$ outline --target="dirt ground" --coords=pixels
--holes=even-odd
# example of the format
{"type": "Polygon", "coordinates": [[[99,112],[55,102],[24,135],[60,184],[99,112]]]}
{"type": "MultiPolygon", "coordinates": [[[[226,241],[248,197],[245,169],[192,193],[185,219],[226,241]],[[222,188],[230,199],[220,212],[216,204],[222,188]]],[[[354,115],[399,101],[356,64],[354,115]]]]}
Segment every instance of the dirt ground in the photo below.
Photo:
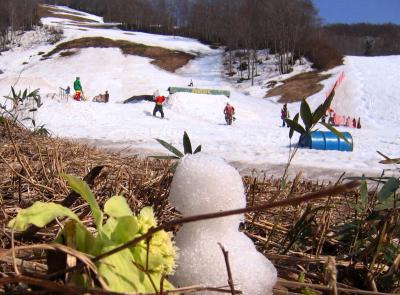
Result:
{"type": "Polygon", "coordinates": [[[304,98],[312,95],[319,92],[323,89],[323,85],[318,82],[328,79],[331,76],[327,74],[323,75],[317,72],[308,72],[306,73],[302,73],[283,81],[284,84],[276,87],[272,89],[267,92],[266,97],[281,96],[278,102],[285,103],[290,103],[300,101],[304,98]]]}

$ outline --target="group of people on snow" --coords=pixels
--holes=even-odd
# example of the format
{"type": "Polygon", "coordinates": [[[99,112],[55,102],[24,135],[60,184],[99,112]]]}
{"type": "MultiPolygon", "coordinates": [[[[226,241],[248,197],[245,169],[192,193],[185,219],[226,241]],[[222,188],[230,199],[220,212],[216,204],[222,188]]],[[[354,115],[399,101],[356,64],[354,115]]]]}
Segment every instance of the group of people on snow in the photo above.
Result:
{"type": "MultiPolygon", "coordinates": [[[[77,101],[81,101],[86,100],[86,99],[83,94],[83,90],[82,85],[80,79],[80,77],[76,77],[75,81],[73,82],[73,86],[74,90],[73,99],[77,101]]],[[[95,102],[102,102],[107,103],[109,100],[109,94],[107,90],[106,90],[104,94],[100,94],[94,97],[93,100],[95,102]]],[[[69,85],[65,90],[65,95],[69,96],[71,92],[71,89],[69,85]]]]}
{"type": "MultiPolygon", "coordinates": [[[[343,122],[341,124],[337,124],[337,115],[332,108],[328,108],[327,112],[322,118],[322,122],[325,122],[328,116],[328,123],[332,125],[338,125],[356,128],[361,129],[361,124],[359,117],[357,122],[356,118],[345,117],[341,118],[343,122]]],[[[153,111],[153,116],[157,116],[158,111],[161,114],[161,118],[164,118],[164,114],[163,105],[166,100],[165,96],[161,95],[158,90],[154,93],[153,98],[155,105],[153,111]]],[[[231,125],[236,118],[234,117],[235,113],[235,109],[228,101],[223,111],[225,119],[227,125],[231,125]]],[[[74,90],[75,92],[73,96],[73,100],[79,101],[84,100],[82,84],[77,76],[73,84],[74,90]]],[[[289,127],[286,122],[290,117],[287,105],[285,102],[281,110],[282,127],[289,127]]],[[[109,103],[109,94],[106,89],[105,94],[100,94],[92,99],[95,102],[100,102],[109,103]]],[[[70,95],[70,87],[68,86],[65,90],[65,94],[70,95]]],[[[189,87],[193,87],[193,82],[191,79],[189,87]]]]}
{"type": "Polygon", "coordinates": [[[349,116],[343,116],[337,115],[335,111],[331,108],[328,108],[326,115],[322,118],[322,121],[325,122],[327,117],[328,117],[328,122],[330,125],[337,126],[342,126],[360,129],[361,127],[361,119],[352,118],[349,116]]]}
{"type": "MultiPolygon", "coordinates": [[[[333,126],[342,126],[356,128],[360,129],[361,127],[360,117],[357,121],[356,118],[351,118],[350,116],[344,117],[346,116],[338,116],[334,111],[332,108],[328,108],[327,113],[322,116],[321,121],[325,123],[326,122],[326,118],[328,118],[328,124],[332,125],[333,126]]],[[[289,112],[287,107],[287,103],[284,103],[284,104],[281,110],[282,127],[286,127],[285,126],[289,127],[286,122],[287,121],[285,120],[290,118],[289,112]]]]}
{"type": "MultiPolygon", "coordinates": [[[[161,118],[164,118],[165,114],[164,115],[163,105],[166,100],[165,96],[161,95],[158,90],[153,94],[153,100],[155,104],[152,115],[157,117],[157,113],[161,113],[161,118]]],[[[81,101],[85,99],[83,95],[83,88],[80,79],[81,78],[77,76],[73,84],[74,92],[73,99],[77,101],[81,101]]],[[[227,125],[231,125],[236,118],[234,117],[235,113],[235,108],[228,102],[225,107],[223,111],[227,125]]],[[[95,102],[102,102],[106,103],[109,102],[109,94],[106,89],[105,94],[100,94],[94,97],[93,100],[95,102]]],[[[65,94],[70,95],[71,90],[69,86],[65,90],[65,94]]],[[[188,87],[193,87],[193,81],[191,80],[188,87]]]]}
{"type": "MultiPolygon", "coordinates": [[[[156,117],[158,112],[161,114],[161,118],[165,118],[164,117],[163,105],[166,100],[165,96],[161,95],[158,89],[153,95],[153,100],[155,103],[152,115],[156,117]]],[[[233,121],[237,119],[234,117],[235,113],[235,109],[228,101],[223,111],[225,118],[225,119],[227,125],[232,125],[233,121]]],[[[193,82],[191,79],[189,86],[191,87],[193,86],[193,82]]]]}

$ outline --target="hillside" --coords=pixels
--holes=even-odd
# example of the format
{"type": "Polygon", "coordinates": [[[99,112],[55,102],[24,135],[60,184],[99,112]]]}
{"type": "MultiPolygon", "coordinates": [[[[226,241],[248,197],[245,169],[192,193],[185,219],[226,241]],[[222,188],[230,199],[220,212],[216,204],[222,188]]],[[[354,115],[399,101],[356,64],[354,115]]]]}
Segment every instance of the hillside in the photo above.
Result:
{"type": "MultiPolygon", "coordinates": [[[[8,95],[13,84],[17,89],[40,88],[44,103],[36,115],[37,125],[43,125],[56,136],[77,139],[99,147],[121,150],[125,153],[146,155],[164,152],[153,138],[161,138],[173,144],[180,142],[183,131],[187,131],[195,143],[202,144],[204,152],[224,157],[245,173],[254,168],[276,175],[281,174],[289,152],[288,130],[281,128],[279,97],[264,99],[267,89],[264,84],[270,79],[285,79],[263,72],[253,87],[245,83],[238,88],[237,83],[223,76],[223,49],[212,49],[195,40],[180,37],[155,35],[136,32],[124,32],[104,23],[102,18],[63,7],[58,12],[42,19],[44,25],[61,27],[65,38],[52,45],[41,41],[36,31],[27,32],[21,38],[21,46],[0,55],[1,70],[5,73],[0,75],[0,87],[2,95],[8,95]],[[41,56],[54,50],[56,45],[78,39],[99,37],[135,43],[195,55],[195,59],[173,72],[164,70],[154,64],[151,57],[124,54],[119,48],[75,48],[72,55],[61,56],[62,51],[46,59],[41,56]],[[121,103],[132,96],[153,94],[156,89],[165,92],[169,86],[186,86],[192,78],[195,87],[224,89],[231,90],[230,102],[236,107],[236,121],[233,126],[225,126],[222,110],[225,101],[223,97],[199,95],[178,95],[167,103],[165,110],[167,120],[162,121],[149,115],[153,108],[153,103],[145,101],[129,104],[121,103]],[[92,98],[108,89],[110,96],[110,104],[62,100],[58,95],[60,87],[67,88],[78,75],[81,79],[85,96],[92,98]],[[65,16],[79,14],[79,20],[65,16]]],[[[396,156],[400,142],[399,132],[396,128],[400,120],[397,114],[400,104],[399,74],[394,70],[400,63],[400,56],[370,58],[346,57],[344,65],[323,73],[332,75],[321,83],[324,89],[307,99],[314,108],[325,99],[325,94],[333,85],[341,72],[345,72],[345,79],[338,89],[332,106],[339,114],[361,117],[362,129],[351,129],[355,145],[352,153],[330,151],[300,150],[293,162],[292,175],[302,169],[307,177],[335,179],[343,172],[351,174],[380,174],[383,167],[378,162],[380,158],[376,151],[381,151],[390,156],[396,156]]],[[[291,103],[288,109],[293,116],[299,109],[299,103],[291,103]]],[[[286,77],[310,70],[302,66],[286,77]]]]}

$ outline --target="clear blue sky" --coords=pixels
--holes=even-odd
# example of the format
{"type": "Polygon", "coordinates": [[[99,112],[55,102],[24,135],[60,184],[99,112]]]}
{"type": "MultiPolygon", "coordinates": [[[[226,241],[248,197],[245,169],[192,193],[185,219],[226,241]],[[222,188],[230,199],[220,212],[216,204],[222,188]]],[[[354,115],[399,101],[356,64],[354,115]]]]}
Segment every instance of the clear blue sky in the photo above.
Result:
{"type": "Polygon", "coordinates": [[[319,11],[319,15],[322,19],[324,24],[335,23],[356,23],[360,22],[379,23],[385,23],[390,22],[400,24],[400,0],[313,0],[315,6],[319,11]]]}

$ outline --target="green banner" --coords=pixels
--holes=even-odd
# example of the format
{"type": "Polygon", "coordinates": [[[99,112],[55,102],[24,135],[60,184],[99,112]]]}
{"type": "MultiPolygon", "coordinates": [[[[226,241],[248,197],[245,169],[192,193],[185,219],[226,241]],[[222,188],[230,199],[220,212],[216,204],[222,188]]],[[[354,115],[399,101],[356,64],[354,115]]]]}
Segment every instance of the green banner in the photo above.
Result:
{"type": "Polygon", "coordinates": [[[193,88],[179,87],[169,87],[168,90],[170,94],[173,94],[179,92],[185,92],[199,94],[218,95],[224,95],[228,97],[230,97],[230,91],[226,90],[208,89],[193,88]]]}

